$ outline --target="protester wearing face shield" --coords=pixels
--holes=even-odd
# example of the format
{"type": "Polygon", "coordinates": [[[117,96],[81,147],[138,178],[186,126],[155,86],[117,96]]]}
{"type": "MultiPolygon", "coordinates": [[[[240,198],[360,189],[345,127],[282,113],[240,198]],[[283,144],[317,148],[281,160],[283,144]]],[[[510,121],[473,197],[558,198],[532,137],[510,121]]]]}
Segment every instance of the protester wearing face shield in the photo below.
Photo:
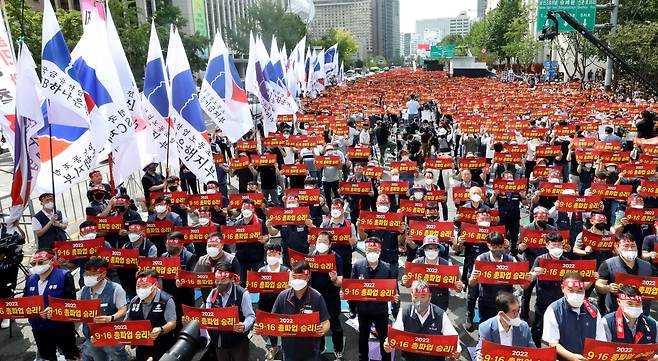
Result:
{"type": "MultiPolygon", "coordinates": [[[[276,272],[290,272],[289,268],[283,265],[282,256],[282,250],[281,245],[269,242],[264,245],[266,256],[266,264],[259,269],[258,272],[267,272],[271,273],[276,272]]],[[[266,312],[271,312],[275,301],[279,293],[269,292],[271,293],[260,293],[258,304],[258,310],[266,312]]],[[[274,360],[279,351],[277,336],[262,336],[268,343],[265,358],[266,361],[274,360]]]]}
{"type": "Polygon", "coordinates": [[[486,341],[506,346],[524,347],[535,348],[535,344],[531,336],[531,330],[527,323],[519,317],[520,311],[520,303],[518,299],[514,294],[507,292],[500,292],[496,295],[495,302],[498,311],[497,315],[483,322],[479,326],[479,340],[476,347],[477,361],[484,361],[480,352],[482,348],[482,341],[486,341]]]}
{"type": "Polygon", "coordinates": [[[583,278],[579,273],[569,272],[563,276],[561,286],[564,297],[552,303],[546,310],[543,316],[543,331],[542,340],[547,343],[549,347],[555,346],[557,350],[558,360],[571,361],[587,361],[583,355],[585,338],[589,338],[601,341],[606,341],[604,322],[596,306],[591,304],[585,297],[585,283],[583,278]]]}
{"type": "Polygon", "coordinates": [[[156,270],[148,269],[137,273],[136,278],[136,296],[132,298],[129,304],[126,320],[149,320],[152,326],[151,337],[154,341],[153,346],[136,346],[136,361],[145,361],[150,357],[157,360],[168,350],[175,341],[174,330],[177,324],[177,318],[175,305],[172,296],[165,292],[160,290],[158,281],[160,276],[156,270]]]}
{"type": "MultiPolygon", "coordinates": [[[[145,257],[154,258],[158,256],[157,247],[149,240],[144,235],[146,222],[140,221],[134,221],[128,227],[128,234],[129,242],[123,245],[122,249],[135,249],[139,250],[139,257],[145,257]]],[[[132,287],[135,283],[135,273],[134,269],[118,269],[117,271],[120,280],[129,298],[136,296],[136,290],[132,287]]]]}
{"type": "MultiPolygon", "coordinates": [[[[604,316],[606,337],[609,342],[632,344],[653,344],[658,342],[657,322],[652,318],[642,313],[642,298],[638,289],[633,286],[621,286],[617,295],[618,309],[604,316]]],[[[653,361],[658,360],[658,354],[649,360],[653,361]]]]}
{"type": "MultiPolygon", "coordinates": [[[[81,300],[88,300],[99,299],[101,304],[100,315],[95,317],[93,321],[95,323],[122,322],[127,312],[127,300],[125,291],[120,284],[110,281],[107,277],[107,273],[109,265],[105,259],[96,256],[92,256],[85,264],[83,273],[84,287],[81,288],[79,298],[81,300]]],[[[91,334],[87,323],[83,323],[82,331],[86,339],[83,348],[83,355],[95,361],[107,361],[111,360],[122,361],[128,361],[128,355],[124,346],[115,346],[93,347],[94,340],[91,334]]]]}
{"type": "MultiPolygon", "coordinates": [[[[637,257],[638,252],[636,244],[631,234],[624,233],[616,237],[615,242],[615,249],[617,256],[606,259],[600,266],[598,270],[598,278],[596,282],[596,287],[597,293],[606,295],[605,306],[608,312],[616,311],[618,305],[616,295],[619,289],[619,285],[616,281],[617,274],[627,274],[639,276],[649,277],[653,276],[651,264],[637,257]]],[[[645,314],[649,316],[649,311],[651,304],[651,300],[645,300],[643,304],[645,314]]]]}
{"type": "MultiPolygon", "coordinates": [[[[429,285],[424,280],[415,280],[411,285],[411,303],[404,306],[397,316],[392,328],[397,330],[425,335],[440,335],[449,336],[458,334],[447,314],[443,309],[431,302],[431,291],[429,285]]],[[[402,351],[401,354],[401,359],[407,361],[443,361],[446,357],[433,356],[429,356],[402,351]]],[[[457,360],[460,359],[461,347],[458,343],[456,351],[450,357],[457,360]]],[[[384,343],[384,351],[391,353],[393,348],[390,345],[387,338],[384,343]]]]}
{"type": "Polygon", "coordinates": [[[235,255],[241,267],[240,279],[243,285],[246,283],[246,273],[248,270],[257,271],[265,262],[264,245],[269,239],[267,227],[263,220],[256,216],[255,211],[255,206],[253,201],[248,199],[242,201],[240,216],[233,225],[239,226],[250,225],[260,225],[262,237],[259,238],[258,242],[250,243],[236,244],[236,251],[235,255]]]}
{"type": "Polygon", "coordinates": [[[68,220],[60,210],[54,211],[54,195],[51,193],[43,193],[38,198],[42,206],[42,210],[36,213],[32,218],[32,227],[37,237],[37,248],[42,249],[53,249],[56,241],[64,241],[69,239],[66,230],[68,224],[68,220]]]}
{"type": "Polygon", "coordinates": [[[57,361],[56,349],[59,348],[67,360],[76,360],[80,354],[76,344],[75,324],[71,322],[51,321],[52,310],[49,306],[49,297],[76,300],[75,286],[73,277],[69,271],[55,266],[54,261],[54,253],[50,250],[39,250],[34,254],[30,263],[30,276],[26,279],[23,297],[43,296],[45,308],[40,314],[41,318],[31,318],[27,320],[32,328],[34,338],[40,358],[47,361],[57,361]]]}

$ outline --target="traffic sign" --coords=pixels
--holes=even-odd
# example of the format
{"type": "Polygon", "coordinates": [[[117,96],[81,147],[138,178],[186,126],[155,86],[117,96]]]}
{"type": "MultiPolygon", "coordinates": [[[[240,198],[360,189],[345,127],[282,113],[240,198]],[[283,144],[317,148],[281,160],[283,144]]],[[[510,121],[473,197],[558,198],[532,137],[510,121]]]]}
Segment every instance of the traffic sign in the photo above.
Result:
{"type": "MultiPolygon", "coordinates": [[[[594,31],[595,21],[597,0],[538,0],[537,11],[537,31],[541,32],[545,26],[552,25],[552,22],[548,21],[546,15],[550,10],[562,10],[567,12],[577,21],[590,31],[594,31]]],[[[558,30],[560,33],[567,32],[574,32],[575,30],[560,17],[556,16],[558,20],[558,30]]]]}
{"type": "Polygon", "coordinates": [[[430,51],[430,57],[434,59],[445,58],[451,58],[455,56],[456,45],[432,45],[430,51]]]}

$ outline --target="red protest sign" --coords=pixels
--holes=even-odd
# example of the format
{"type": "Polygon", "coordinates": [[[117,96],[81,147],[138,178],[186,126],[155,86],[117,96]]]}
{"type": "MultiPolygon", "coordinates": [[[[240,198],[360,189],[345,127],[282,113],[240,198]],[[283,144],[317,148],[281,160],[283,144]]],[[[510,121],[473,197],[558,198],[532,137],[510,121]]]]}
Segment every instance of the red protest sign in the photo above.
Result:
{"type": "Polygon", "coordinates": [[[368,159],[370,156],[370,149],[369,147],[365,147],[357,146],[358,147],[354,147],[348,148],[348,157],[351,159],[368,159]]]}
{"type": "MultiPolygon", "coordinates": [[[[476,215],[477,209],[473,208],[467,208],[462,206],[457,209],[457,215],[462,223],[466,222],[467,223],[476,223],[476,215]]],[[[491,218],[492,225],[498,223],[499,219],[499,213],[497,209],[490,209],[488,212],[491,218]]]]}
{"type": "Polygon", "coordinates": [[[494,191],[505,192],[516,192],[518,193],[527,191],[527,179],[506,180],[504,179],[498,178],[494,180],[493,187],[494,191]]]}
{"type": "Polygon", "coordinates": [[[615,274],[615,282],[620,288],[625,285],[637,287],[643,299],[653,300],[658,299],[658,277],[652,277],[632,275],[625,273],[619,273],[619,272],[615,274]]]}
{"type": "Polygon", "coordinates": [[[584,138],[574,138],[571,142],[571,146],[576,149],[583,148],[588,149],[586,148],[591,148],[595,145],[596,141],[596,139],[591,137],[586,137],[584,138]]]}
{"type": "Polygon", "coordinates": [[[318,337],[318,328],[320,321],[318,312],[299,314],[275,314],[256,310],[256,319],[255,323],[260,329],[260,334],[269,336],[318,337]]]}
{"type": "Polygon", "coordinates": [[[559,183],[541,182],[539,188],[538,193],[539,191],[540,196],[556,196],[561,195],[564,190],[571,190],[576,191],[577,185],[574,183],[559,183]]]}
{"type": "Polygon", "coordinates": [[[535,151],[535,155],[537,158],[558,157],[562,155],[562,147],[559,145],[540,145],[538,146],[537,146],[535,151]]]}
{"type": "Polygon", "coordinates": [[[525,128],[521,130],[521,133],[524,138],[531,139],[544,139],[548,132],[548,128],[525,128]]]}
{"type": "Polygon", "coordinates": [[[507,360],[530,361],[555,361],[557,358],[556,347],[544,348],[534,348],[514,346],[507,346],[483,340],[481,352],[484,361],[503,361],[507,360]]]}
{"type": "Polygon", "coordinates": [[[131,346],[153,346],[153,339],[151,339],[151,330],[152,332],[151,322],[147,320],[141,320],[139,321],[111,322],[109,323],[89,323],[90,332],[94,340],[93,346],[97,347],[130,345],[131,346]]]}
{"type": "Polygon", "coordinates": [[[380,179],[383,175],[384,169],[383,167],[375,166],[366,166],[364,170],[364,176],[372,178],[375,178],[380,179]]]}
{"type": "Polygon", "coordinates": [[[159,220],[155,221],[149,221],[146,223],[145,234],[147,237],[152,236],[167,235],[173,231],[173,223],[168,220],[159,220]]]}
{"type": "MultiPolygon", "coordinates": [[[[224,154],[220,153],[215,153],[217,154],[213,154],[213,160],[216,166],[217,165],[222,165],[226,163],[226,160],[224,154]]],[[[186,192],[182,192],[180,193],[185,193],[186,195],[186,192]]]]}
{"type": "Polygon", "coordinates": [[[250,159],[248,156],[244,155],[243,156],[239,156],[232,159],[231,160],[229,164],[229,168],[232,170],[244,169],[248,167],[250,163],[250,159]]]}
{"type": "Polygon", "coordinates": [[[632,185],[620,185],[598,184],[592,184],[591,188],[591,195],[600,196],[603,198],[624,201],[631,195],[632,191],[632,185]]]}
{"type": "Polygon", "coordinates": [[[98,249],[103,248],[105,243],[104,238],[95,238],[97,239],[74,241],[55,242],[55,248],[58,259],[67,260],[73,260],[87,258],[96,255],[98,249]]]}
{"type": "Polygon", "coordinates": [[[556,172],[561,174],[562,168],[562,166],[536,166],[533,170],[532,175],[533,177],[538,178],[542,177],[546,178],[551,173],[556,172]]]}
{"type": "Polygon", "coordinates": [[[170,257],[148,258],[144,258],[140,257],[137,261],[138,268],[138,272],[148,269],[152,269],[156,270],[159,274],[161,278],[166,279],[175,279],[177,275],[180,268],[180,257],[170,257]]]}
{"type": "Polygon", "coordinates": [[[237,141],[236,148],[237,152],[253,152],[257,151],[257,143],[255,139],[247,140],[241,140],[243,139],[237,141]]]}
{"type": "Polygon", "coordinates": [[[234,209],[240,209],[244,200],[250,200],[254,202],[255,207],[262,208],[264,203],[264,198],[262,193],[258,192],[252,193],[245,193],[229,194],[229,208],[234,209]]]}
{"type": "Polygon", "coordinates": [[[553,127],[553,132],[555,136],[571,136],[575,135],[576,131],[576,125],[570,125],[558,126],[560,125],[553,127]]]}
{"type": "Polygon", "coordinates": [[[308,167],[306,164],[302,163],[303,164],[292,164],[290,165],[286,164],[282,165],[281,174],[284,176],[306,176],[308,173],[308,167]]]}
{"type": "Polygon", "coordinates": [[[569,230],[538,230],[532,229],[522,228],[521,233],[521,243],[525,244],[529,248],[545,248],[546,244],[544,238],[546,234],[553,233],[558,233],[562,236],[563,240],[563,244],[567,245],[569,241],[569,230]]]}
{"type": "Polygon", "coordinates": [[[613,151],[621,151],[622,146],[622,142],[614,142],[596,141],[594,145],[594,150],[613,151]]]}
{"type": "Polygon", "coordinates": [[[440,203],[448,201],[447,200],[447,194],[445,190],[434,190],[426,193],[423,197],[424,200],[429,203],[432,202],[436,202],[440,203]]]}
{"type": "Polygon", "coordinates": [[[558,197],[559,204],[556,210],[563,212],[590,212],[600,208],[601,197],[593,195],[585,196],[560,194],[558,197]]]}
{"type": "Polygon", "coordinates": [[[642,197],[658,197],[658,181],[654,181],[642,180],[639,187],[638,188],[638,195],[642,197]]]}
{"type": "Polygon", "coordinates": [[[335,254],[310,255],[306,255],[300,252],[294,251],[296,250],[289,249],[288,252],[290,259],[291,266],[299,262],[304,261],[309,264],[311,271],[316,272],[321,272],[326,273],[336,271],[336,259],[335,254]]]}
{"type": "Polygon", "coordinates": [[[318,145],[324,144],[324,140],[322,136],[314,135],[292,135],[288,140],[288,144],[293,147],[300,148],[312,148],[318,145]]]}
{"type": "Polygon", "coordinates": [[[177,277],[181,288],[211,288],[215,286],[215,278],[213,273],[211,272],[200,273],[182,270],[179,270],[177,277]]]}
{"type": "Polygon", "coordinates": [[[100,299],[90,300],[84,300],[62,299],[49,296],[49,307],[51,308],[52,312],[51,320],[55,321],[78,322],[93,322],[94,317],[101,315],[100,310],[100,299]]]}
{"type": "Polygon", "coordinates": [[[321,188],[305,189],[291,188],[287,188],[284,192],[284,196],[295,195],[298,199],[300,205],[319,205],[321,196],[321,188]]]}
{"type": "Polygon", "coordinates": [[[481,157],[467,157],[460,159],[459,165],[459,169],[469,169],[471,170],[480,169],[484,168],[488,166],[486,159],[487,158],[481,157]]]}
{"type": "Polygon", "coordinates": [[[398,169],[400,173],[417,173],[418,171],[418,165],[416,162],[412,161],[403,161],[401,162],[391,162],[390,166],[392,168],[390,169],[396,168],[398,169]]]}
{"type": "Polygon", "coordinates": [[[584,246],[589,246],[596,250],[610,250],[613,248],[615,236],[613,235],[602,235],[596,234],[588,230],[583,229],[581,238],[584,246]]]}
{"type": "Polygon", "coordinates": [[[222,206],[222,199],[223,195],[220,193],[216,193],[212,194],[204,194],[188,195],[188,206],[194,209],[202,207],[209,207],[222,206]]]}
{"type": "Polygon", "coordinates": [[[343,279],[342,286],[343,297],[345,300],[356,301],[363,301],[386,302],[393,301],[396,294],[396,279],[343,279]]]}
{"type": "Polygon", "coordinates": [[[476,224],[466,223],[462,223],[460,231],[460,237],[463,237],[465,243],[486,243],[488,236],[491,232],[497,232],[505,235],[505,226],[503,225],[484,227],[476,224]]]}
{"type": "MultiPolygon", "coordinates": [[[[459,203],[468,201],[470,198],[469,189],[471,188],[465,187],[453,187],[452,190],[452,195],[454,203],[459,203]]],[[[479,188],[482,190],[482,194],[486,194],[486,188],[482,187],[479,188]]]]}
{"type": "Polygon", "coordinates": [[[452,169],[453,165],[453,159],[448,156],[440,156],[436,158],[425,158],[424,168],[427,169],[439,170],[452,169]]]}
{"type": "Polygon", "coordinates": [[[421,216],[425,216],[427,204],[427,202],[423,201],[417,201],[404,199],[400,199],[399,203],[399,207],[398,211],[404,215],[408,217],[421,216]]]}
{"type": "Polygon", "coordinates": [[[405,274],[408,280],[407,285],[408,287],[415,280],[425,280],[431,287],[446,288],[454,288],[455,285],[460,278],[459,266],[455,265],[435,265],[407,262],[405,264],[405,274]]]}
{"type": "Polygon", "coordinates": [[[506,262],[484,261],[475,260],[475,269],[481,272],[478,282],[482,284],[514,285],[515,284],[527,284],[526,276],[528,272],[528,262],[506,262]]]}
{"type": "Polygon", "coordinates": [[[268,166],[272,166],[276,165],[276,154],[262,154],[254,155],[252,154],[250,159],[251,163],[254,167],[268,166]]]}
{"type": "Polygon", "coordinates": [[[360,214],[358,226],[363,230],[377,230],[400,231],[403,224],[403,213],[382,213],[363,211],[360,214]]]}
{"type": "Polygon", "coordinates": [[[283,122],[281,123],[292,122],[293,120],[293,115],[291,114],[286,114],[284,115],[277,115],[276,120],[277,118],[277,122],[283,122]]]}
{"type": "Polygon", "coordinates": [[[233,331],[236,324],[240,322],[239,319],[238,306],[215,308],[197,308],[188,306],[183,303],[182,308],[183,313],[182,318],[182,322],[194,320],[199,322],[200,327],[210,330],[227,331],[233,331]]]}
{"type": "Polygon", "coordinates": [[[39,313],[45,309],[44,300],[43,296],[37,294],[36,296],[20,297],[0,299],[0,319],[9,319],[32,318],[39,318],[41,317],[39,313]]]}
{"type": "Polygon", "coordinates": [[[624,173],[624,178],[643,178],[652,177],[656,175],[656,164],[639,164],[628,163],[619,165],[620,171],[624,173]]]}
{"type": "Polygon", "coordinates": [[[305,223],[308,218],[309,220],[310,214],[309,207],[305,206],[304,207],[292,208],[281,208],[277,207],[269,208],[268,213],[268,219],[272,225],[300,225],[305,223]]]}
{"type": "Polygon", "coordinates": [[[562,260],[539,258],[539,267],[543,268],[544,272],[539,277],[539,281],[561,281],[565,273],[574,272],[581,274],[587,283],[595,281],[594,273],[596,272],[596,260],[578,260],[574,261],[568,260],[562,260]]]}
{"type": "Polygon", "coordinates": [[[286,145],[286,139],[281,135],[283,134],[270,133],[270,136],[267,137],[262,139],[263,140],[263,144],[267,147],[273,147],[282,146],[286,145]]]}
{"type": "Polygon", "coordinates": [[[626,163],[630,162],[630,151],[617,152],[613,151],[595,150],[593,153],[597,155],[597,159],[599,159],[605,164],[611,163],[620,164],[626,163]]]}
{"type": "Polygon", "coordinates": [[[516,140],[516,136],[515,132],[511,131],[505,131],[501,132],[496,132],[492,134],[493,136],[494,142],[501,142],[501,143],[514,141],[516,140]]]}
{"type": "Polygon", "coordinates": [[[379,190],[379,194],[394,195],[406,194],[409,189],[409,183],[402,181],[380,181],[379,190]]]}
{"type": "Polygon", "coordinates": [[[653,343],[645,344],[640,344],[618,343],[600,341],[589,338],[585,338],[583,356],[587,359],[593,361],[622,360],[649,360],[653,358],[658,350],[658,344],[653,343]]]}
{"type": "Polygon", "coordinates": [[[262,225],[258,223],[248,225],[226,226],[220,226],[220,230],[223,235],[223,244],[233,244],[252,243],[259,242],[262,238],[262,225]]]}
{"type": "Polygon", "coordinates": [[[340,163],[341,158],[340,157],[336,155],[331,155],[333,156],[315,156],[314,159],[314,163],[317,168],[330,167],[330,166],[335,167],[336,167],[340,166],[341,162],[340,163]]]}
{"type": "Polygon", "coordinates": [[[410,220],[408,224],[409,226],[409,239],[416,241],[422,241],[426,235],[433,235],[438,237],[440,241],[449,241],[454,235],[454,226],[453,222],[430,222],[414,220],[410,220]]]}
{"type": "Polygon", "coordinates": [[[626,207],[625,217],[629,223],[634,224],[653,223],[658,215],[658,208],[638,208],[626,207]]]}
{"type": "Polygon", "coordinates": [[[192,243],[204,243],[207,241],[209,234],[217,231],[216,226],[209,225],[211,226],[187,227],[174,227],[174,230],[182,233],[184,237],[185,244],[192,243]]]}
{"type": "Polygon", "coordinates": [[[388,331],[388,342],[391,347],[401,351],[432,356],[451,356],[457,352],[458,336],[454,335],[449,336],[439,335],[419,334],[397,330],[389,326],[388,331]]]}
{"type": "Polygon", "coordinates": [[[278,293],[288,288],[289,276],[290,276],[288,272],[262,272],[248,271],[247,273],[246,288],[252,293],[278,293]]]}
{"type": "Polygon", "coordinates": [[[524,154],[519,153],[505,152],[495,152],[493,160],[493,163],[502,164],[514,164],[519,163],[521,162],[524,155],[524,154]]]}
{"type": "Polygon", "coordinates": [[[169,200],[170,204],[175,205],[186,204],[188,193],[181,191],[179,192],[150,192],[150,206],[154,205],[156,199],[162,197],[169,200]]]}
{"type": "Polygon", "coordinates": [[[342,195],[367,195],[372,192],[372,183],[368,181],[364,182],[340,182],[339,189],[339,193],[342,195]]]}
{"type": "Polygon", "coordinates": [[[105,259],[106,259],[109,264],[109,267],[114,268],[137,268],[137,260],[139,256],[139,249],[108,248],[99,248],[96,255],[105,259]]]}
{"type": "Polygon", "coordinates": [[[345,245],[349,244],[352,237],[351,227],[345,226],[346,227],[331,228],[327,228],[313,227],[309,228],[309,244],[315,244],[319,233],[322,232],[327,232],[331,235],[331,239],[334,244],[341,244],[345,245]]]}
{"type": "Polygon", "coordinates": [[[577,149],[575,153],[576,153],[576,161],[581,164],[586,163],[591,163],[595,162],[598,158],[598,154],[594,151],[590,149],[577,149]]]}
{"type": "Polygon", "coordinates": [[[124,228],[124,221],[122,216],[108,216],[106,217],[96,217],[95,222],[96,220],[96,228],[98,232],[111,233],[117,233],[124,228]]]}

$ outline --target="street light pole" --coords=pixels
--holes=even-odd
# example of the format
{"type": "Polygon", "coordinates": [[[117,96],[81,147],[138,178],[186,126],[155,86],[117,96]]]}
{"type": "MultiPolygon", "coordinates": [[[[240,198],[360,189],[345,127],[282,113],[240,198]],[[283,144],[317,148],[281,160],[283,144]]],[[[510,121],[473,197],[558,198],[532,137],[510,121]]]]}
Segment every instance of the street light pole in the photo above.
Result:
{"type": "MultiPolygon", "coordinates": [[[[615,34],[617,24],[619,7],[620,5],[620,0],[613,0],[612,6],[610,22],[611,28],[611,34],[615,34]]],[[[605,79],[604,86],[606,90],[610,90],[611,88],[613,68],[613,62],[612,58],[608,56],[607,58],[606,67],[605,79]]]]}

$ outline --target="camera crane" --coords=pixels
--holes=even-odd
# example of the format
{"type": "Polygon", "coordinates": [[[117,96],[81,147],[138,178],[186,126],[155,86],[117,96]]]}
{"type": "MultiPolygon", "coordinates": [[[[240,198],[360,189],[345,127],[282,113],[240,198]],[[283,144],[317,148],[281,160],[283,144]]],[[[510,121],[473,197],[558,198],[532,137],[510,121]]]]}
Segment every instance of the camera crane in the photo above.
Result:
{"type": "Polygon", "coordinates": [[[625,72],[649,90],[658,97],[658,85],[651,82],[642,74],[631,66],[624,60],[613,52],[608,45],[598,39],[568,13],[561,10],[552,10],[547,13],[547,17],[553,24],[545,27],[539,37],[539,40],[554,40],[559,34],[558,21],[555,15],[559,15],[565,22],[571,26],[586,39],[607,56],[625,72]]]}

